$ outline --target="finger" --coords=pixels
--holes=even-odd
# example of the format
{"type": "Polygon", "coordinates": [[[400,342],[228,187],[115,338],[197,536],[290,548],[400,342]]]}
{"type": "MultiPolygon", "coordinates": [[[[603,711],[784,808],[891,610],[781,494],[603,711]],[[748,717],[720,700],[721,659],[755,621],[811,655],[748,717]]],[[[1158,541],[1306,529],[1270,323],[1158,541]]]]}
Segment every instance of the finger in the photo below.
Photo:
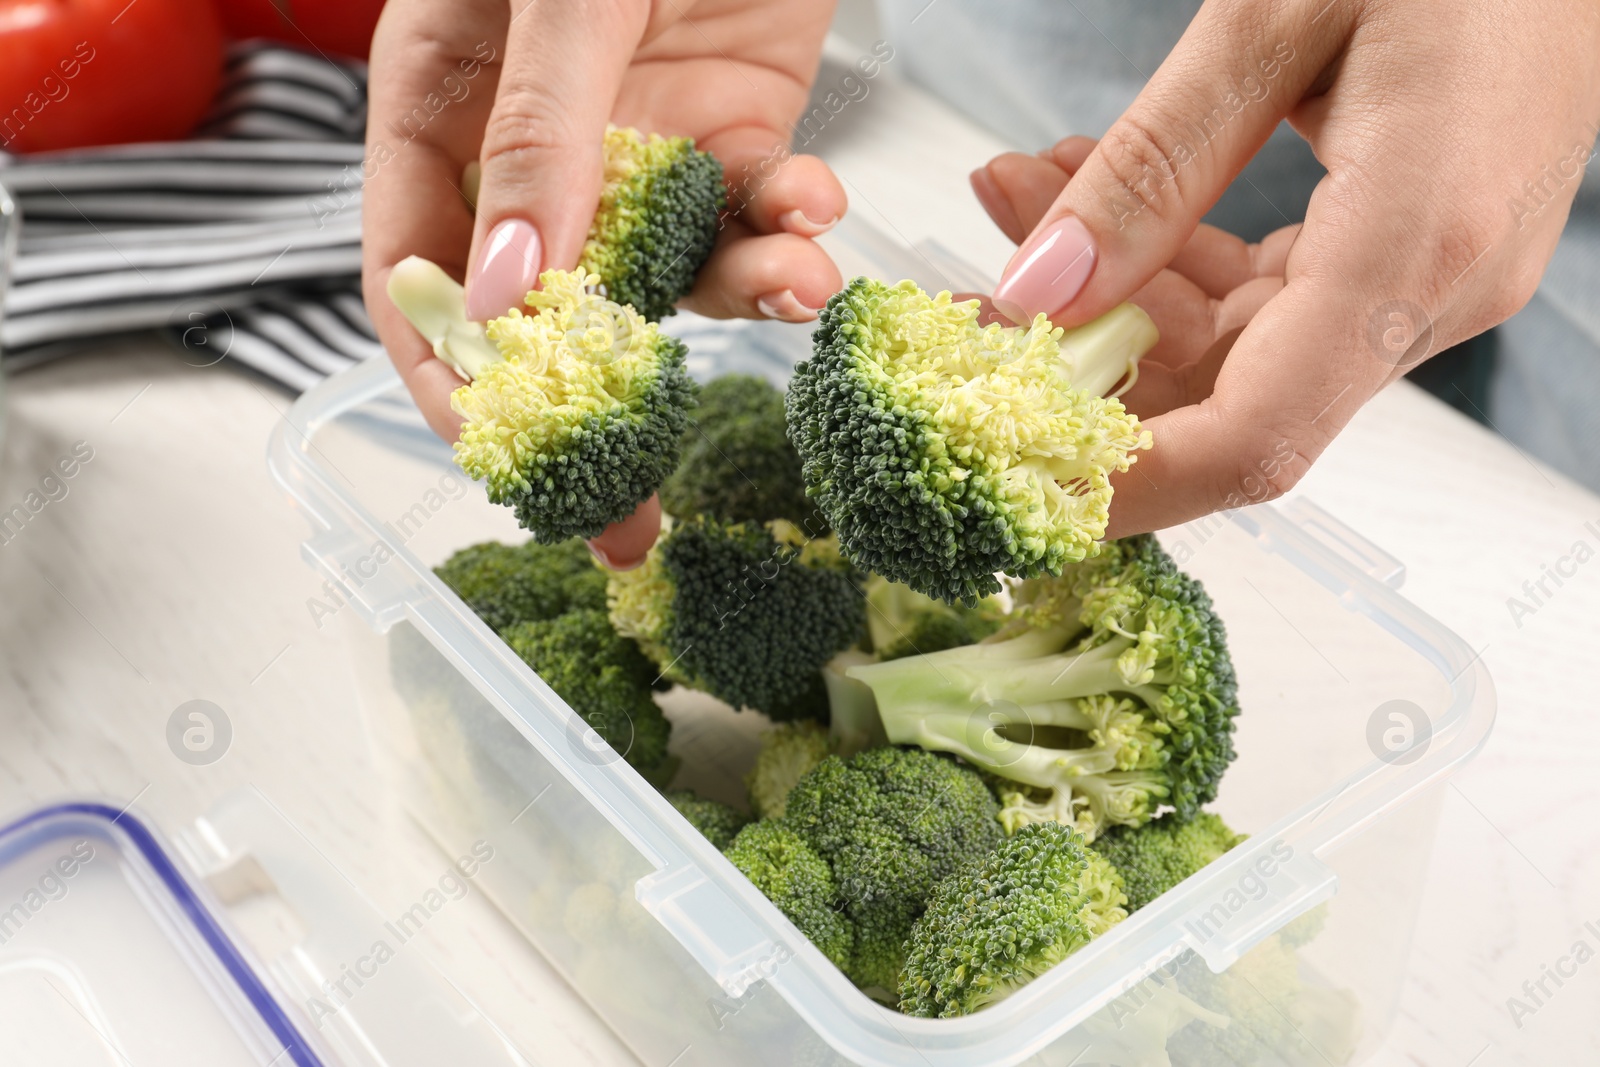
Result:
{"type": "Polygon", "coordinates": [[[1054,162],[1014,151],[997,157],[984,167],[971,172],[970,183],[980,203],[1006,236],[1015,243],[1021,242],[1067,184],[1071,174],[1054,162]]]}
{"type": "Polygon", "coordinates": [[[1071,175],[1076,173],[1092,153],[1097,143],[1095,139],[1080,135],[1074,135],[1063,139],[1037,154],[1042,158],[1053,162],[1071,175]]]}
{"type": "Polygon", "coordinates": [[[1248,281],[1219,300],[1210,299],[1193,283],[1171,271],[1163,271],[1131,299],[1150,314],[1161,335],[1157,344],[1140,362],[1134,383],[1121,398],[1127,409],[1145,419],[1175,408],[1201,402],[1210,396],[1224,359],[1247,323],[1284,287],[1281,278],[1259,278],[1248,281]]]}
{"type": "Polygon", "coordinates": [[[1183,248],[1199,221],[1341,48],[1350,14],[1340,5],[1315,23],[1308,5],[1259,5],[1206,3],[1183,37],[1127,112],[1109,129],[1011,261],[995,293],[996,305],[1016,320],[1046,313],[1056,324],[1072,327],[1106,312],[1147,282],[1183,248]]]}
{"type": "Polygon", "coordinates": [[[1201,288],[1210,298],[1219,299],[1253,279],[1261,277],[1282,278],[1288,251],[1299,231],[1299,226],[1286,227],[1271,234],[1259,244],[1249,243],[1226,231],[1202,223],[1169,264],[1169,269],[1185,277],[1201,288]]]}
{"type": "Polygon", "coordinates": [[[601,534],[587,542],[590,552],[601,564],[609,569],[621,571],[632,570],[641,565],[659,535],[662,522],[662,511],[657,494],[653,494],[628,517],[607,527],[601,534]]]}
{"type": "Polygon", "coordinates": [[[1294,278],[1259,310],[1232,345],[1207,399],[1151,417],[1144,425],[1152,433],[1153,448],[1141,453],[1131,470],[1114,478],[1115,495],[1108,537],[1121,537],[1175,525],[1212,512],[1273,499],[1292,486],[1360,406],[1383,386],[1390,368],[1366,355],[1364,298],[1322,275],[1304,274],[1294,278]]]}
{"type": "Polygon", "coordinates": [[[431,429],[450,441],[459,436],[460,418],[450,409],[449,396],[462,379],[442,362],[390,302],[386,290],[391,267],[413,253],[439,264],[456,278],[464,276],[473,216],[455,189],[464,162],[473,157],[493,98],[499,48],[492,33],[497,14],[504,20],[504,4],[481,1],[466,6],[451,0],[413,0],[388,6],[373,39],[363,203],[363,293],[376,331],[431,429]],[[443,85],[452,94],[446,119],[417,108],[443,85]],[[473,25],[472,33],[463,32],[456,20],[473,25]]]}
{"type": "Polygon", "coordinates": [[[545,266],[569,268],[576,263],[598,202],[602,179],[602,142],[622,78],[646,28],[650,6],[642,0],[530,0],[512,5],[505,57],[494,105],[485,128],[481,153],[481,178],[467,287],[467,314],[483,321],[520,306],[545,266]]]}
{"type": "Polygon", "coordinates": [[[981,204],[1004,233],[1015,243],[1020,243],[1049,208],[1069,180],[1093,150],[1096,141],[1089,137],[1071,136],[1034,155],[1015,152],[1002,154],[971,174],[970,181],[981,204]]]}
{"type": "Polygon", "coordinates": [[[748,126],[721,131],[696,145],[721,160],[728,189],[728,217],[761,234],[790,233],[813,238],[827,232],[842,218],[848,203],[844,188],[828,166],[816,156],[791,154],[786,136],[766,127],[748,126]]]}
{"type": "Polygon", "coordinates": [[[843,282],[836,265],[815,241],[790,233],[754,235],[734,224],[724,231],[723,237],[697,276],[695,286],[683,303],[684,308],[715,318],[769,318],[793,322],[811,321],[832,294],[842,288],[843,282]]]}

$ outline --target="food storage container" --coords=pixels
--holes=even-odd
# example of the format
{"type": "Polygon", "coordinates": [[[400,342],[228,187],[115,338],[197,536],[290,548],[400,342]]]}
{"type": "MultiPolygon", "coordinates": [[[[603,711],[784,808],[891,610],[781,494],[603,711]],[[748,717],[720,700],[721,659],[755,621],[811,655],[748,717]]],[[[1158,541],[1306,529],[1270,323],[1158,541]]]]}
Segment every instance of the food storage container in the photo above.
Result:
{"type": "Polygon", "coordinates": [[[132,806],[88,800],[63,801],[0,823],[0,1064],[158,1064],[179,1067],[434,1067],[443,1064],[527,1066],[485,1019],[415,953],[402,953],[404,936],[352,891],[332,865],[259,793],[245,790],[166,838],[132,806]]]}
{"type": "MultiPolygon", "coordinates": [[[[451,855],[484,840],[505,857],[480,875],[487,894],[631,1048],[651,1067],[781,1064],[977,1067],[985,1065],[1333,1064],[1358,1061],[1380,1043],[1397,1006],[1445,779],[1483,745],[1495,713],[1486,669],[1462,641],[1399,595],[1403,566],[1308,501],[1250,507],[1164,532],[1160,538],[1181,566],[1204,582],[1227,624],[1239,677],[1238,755],[1212,808],[1250,840],[1003,1002],[963,1019],[909,1018],[861,993],[435,577],[430,568],[470,542],[520,539],[511,517],[452,468],[449,449],[429,435],[391,368],[376,360],[331,379],[295,404],[270,446],[270,468],[310,524],[303,555],[324,579],[318,619],[352,629],[364,716],[418,819],[451,855]]],[[[683,766],[676,783],[737,804],[764,719],[680,690],[663,697],[683,766]]],[[[688,339],[697,376],[741,369],[782,379],[807,349],[807,329],[772,323],[723,325],[681,317],[671,327],[688,339]]],[[[830,236],[843,269],[962,291],[984,281],[937,247],[906,249],[859,225],[830,236]]]]}

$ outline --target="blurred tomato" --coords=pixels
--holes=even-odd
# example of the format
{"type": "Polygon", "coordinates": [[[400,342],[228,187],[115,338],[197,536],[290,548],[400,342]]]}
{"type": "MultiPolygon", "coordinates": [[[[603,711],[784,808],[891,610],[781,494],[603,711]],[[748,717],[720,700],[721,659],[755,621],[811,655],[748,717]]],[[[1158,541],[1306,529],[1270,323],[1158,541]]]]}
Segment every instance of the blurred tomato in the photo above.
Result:
{"type": "Polygon", "coordinates": [[[0,0],[0,150],[26,152],[115,143],[175,139],[187,136],[208,109],[222,74],[222,27],[208,0],[0,0]]]}
{"type": "Polygon", "coordinates": [[[234,38],[264,37],[293,44],[365,59],[368,54],[373,31],[383,6],[383,0],[215,0],[227,30],[234,38]]]}

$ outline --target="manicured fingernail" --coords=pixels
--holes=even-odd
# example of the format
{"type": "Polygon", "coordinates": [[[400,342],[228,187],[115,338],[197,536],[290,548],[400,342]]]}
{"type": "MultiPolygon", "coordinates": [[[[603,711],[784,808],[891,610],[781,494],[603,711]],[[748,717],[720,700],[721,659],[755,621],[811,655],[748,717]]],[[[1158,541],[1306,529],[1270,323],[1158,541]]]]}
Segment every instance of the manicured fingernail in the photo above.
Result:
{"type": "Polygon", "coordinates": [[[636,569],[645,562],[646,556],[641,556],[635,559],[620,560],[614,559],[603,549],[592,542],[588,542],[588,548],[591,554],[601,565],[610,570],[620,572],[636,569]]]}
{"type": "Polygon", "coordinates": [[[468,317],[477,321],[486,321],[506,314],[510,308],[523,308],[526,295],[537,283],[542,253],[542,247],[538,232],[530,222],[522,219],[508,219],[500,222],[490,231],[482,246],[466,286],[466,305],[468,317]]]}
{"type": "Polygon", "coordinates": [[[1015,322],[1024,323],[1041,313],[1052,318],[1069,304],[1083,288],[1095,267],[1097,256],[1092,237],[1082,222],[1072,216],[1065,216],[1037,233],[1024,244],[1012,258],[994,294],[994,305],[1015,322]]]}
{"type": "Polygon", "coordinates": [[[784,230],[807,237],[816,237],[831,230],[839,221],[839,216],[834,216],[824,221],[818,221],[810,218],[800,209],[796,208],[780,215],[778,221],[784,230]]]}
{"type": "Polygon", "coordinates": [[[817,311],[803,305],[794,295],[792,291],[787,290],[766,294],[758,298],[756,302],[758,310],[767,318],[790,322],[807,322],[816,318],[817,311]]]}

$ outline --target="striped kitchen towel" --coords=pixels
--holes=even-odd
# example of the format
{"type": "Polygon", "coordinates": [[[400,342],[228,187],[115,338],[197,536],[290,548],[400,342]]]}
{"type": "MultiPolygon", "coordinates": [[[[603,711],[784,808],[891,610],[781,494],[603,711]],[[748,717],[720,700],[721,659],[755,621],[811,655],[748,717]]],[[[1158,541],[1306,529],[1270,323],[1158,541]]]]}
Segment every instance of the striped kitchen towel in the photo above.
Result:
{"type": "Polygon", "coordinates": [[[238,361],[298,392],[353,362],[382,354],[361,302],[359,285],[362,148],[366,114],[366,67],[276,45],[244,44],[233,49],[222,89],[196,140],[174,143],[129,145],[24,156],[0,155],[0,179],[21,211],[20,235],[0,311],[0,355],[12,370],[82,350],[109,335],[150,329],[165,330],[190,362],[238,361]]]}

